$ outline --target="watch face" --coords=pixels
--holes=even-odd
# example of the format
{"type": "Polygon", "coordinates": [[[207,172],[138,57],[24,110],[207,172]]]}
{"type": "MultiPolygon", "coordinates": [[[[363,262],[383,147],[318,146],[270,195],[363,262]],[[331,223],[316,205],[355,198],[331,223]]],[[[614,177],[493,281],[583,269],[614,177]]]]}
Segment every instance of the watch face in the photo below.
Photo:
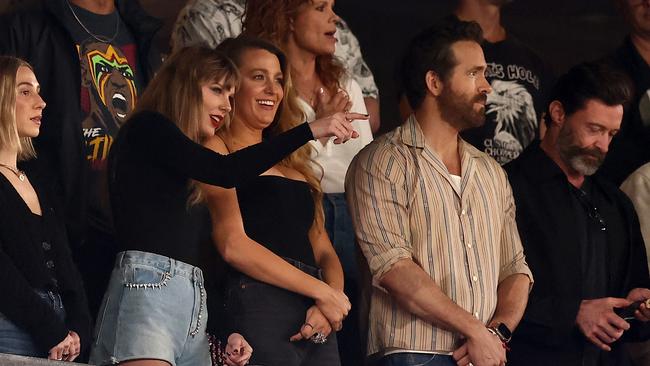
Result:
{"type": "Polygon", "coordinates": [[[497,330],[498,332],[506,342],[510,340],[512,336],[512,332],[510,330],[505,324],[501,323],[497,326],[497,330]]]}

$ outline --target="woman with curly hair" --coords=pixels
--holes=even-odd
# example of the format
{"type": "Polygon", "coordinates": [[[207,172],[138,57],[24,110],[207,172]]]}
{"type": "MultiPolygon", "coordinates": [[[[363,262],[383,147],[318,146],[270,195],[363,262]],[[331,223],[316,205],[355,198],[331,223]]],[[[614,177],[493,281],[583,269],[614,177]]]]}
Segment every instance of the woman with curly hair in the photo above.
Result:
{"type": "MultiPolygon", "coordinates": [[[[335,111],[352,111],[366,114],[366,109],[361,91],[357,83],[348,76],[342,66],[334,56],[336,23],[339,19],[333,9],[334,0],[248,0],[244,24],[244,34],[269,40],[285,52],[289,61],[293,84],[298,93],[301,110],[306,118],[330,114],[335,111]]],[[[353,308],[339,336],[343,365],[356,365],[361,363],[361,347],[356,308],[356,297],[359,290],[359,273],[356,257],[355,237],[344,194],[344,182],[347,169],[353,157],[372,140],[372,134],[368,120],[354,120],[353,124],[360,135],[359,139],[343,145],[334,145],[328,138],[311,142],[316,169],[322,168],[321,186],[324,193],[323,202],[326,230],[342,263],[345,276],[345,292],[351,300],[353,308]]]]}
{"type": "MultiPolygon", "coordinates": [[[[205,186],[212,215],[214,240],[227,263],[233,267],[228,278],[226,301],[226,316],[233,331],[242,333],[257,350],[251,361],[255,365],[339,365],[337,345],[330,322],[338,329],[347,311],[333,315],[321,299],[333,292],[343,293],[343,273],[340,263],[323,227],[322,196],[319,182],[310,162],[311,147],[306,145],[236,191],[205,186]]],[[[294,128],[302,115],[297,98],[291,87],[285,56],[277,47],[260,39],[241,37],[224,41],[218,48],[227,54],[238,66],[242,79],[241,86],[235,94],[236,109],[231,122],[205,145],[220,153],[232,153],[294,128]]],[[[350,113],[345,117],[349,119],[363,116],[350,113]]]]}

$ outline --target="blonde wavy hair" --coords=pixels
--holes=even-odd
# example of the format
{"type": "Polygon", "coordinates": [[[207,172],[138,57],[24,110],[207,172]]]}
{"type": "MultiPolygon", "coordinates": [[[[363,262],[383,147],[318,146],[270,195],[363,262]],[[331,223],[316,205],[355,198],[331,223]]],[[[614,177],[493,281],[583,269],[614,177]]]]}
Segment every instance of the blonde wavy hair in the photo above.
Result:
{"type": "Polygon", "coordinates": [[[32,66],[24,60],[10,56],[0,56],[0,146],[8,146],[12,148],[16,148],[18,152],[17,160],[22,161],[37,157],[30,137],[19,137],[16,118],[16,78],[18,69],[23,66],[28,68],[33,71],[32,66]]]}
{"type": "MultiPolygon", "coordinates": [[[[278,107],[274,120],[263,132],[264,137],[272,137],[291,129],[303,123],[303,113],[300,107],[296,90],[292,86],[291,79],[285,54],[277,47],[271,43],[262,39],[244,35],[236,38],[229,38],[223,41],[217,48],[229,57],[238,67],[247,61],[243,56],[245,51],[259,49],[267,51],[274,55],[278,58],[284,78],[283,86],[284,96],[278,107]]],[[[320,183],[320,176],[314,170],[315,162],[311,159],[313,148],[308,144],[304,145],[281,161],[280,165],[296,170],[304,176],[310,188],[315,208],[314,225],[321,225],[324,221],[324,216],[322,204],[323,193],[320,183]]]]}
{"type": "MultiPolygon", "coordinates": [[[[178,50],[171,55],[162,66],[139,99],[134,112],[146,110],[158,112],[174,122],[185,135],[196,143],[201,144],[203,139],[200,133],[200,125],[203,100],[201,89],[204,84],[216,81],[223,81],[223,87],[228,89],[239,84],[239,73],[237,67],[229,58],[219,51],[200,46],[190,46],[178,50]]],[[[196,181],[191,180],[189,186],[191,192],[188,202],[189,206],[203,201],[204,197],[196,181]]]]}

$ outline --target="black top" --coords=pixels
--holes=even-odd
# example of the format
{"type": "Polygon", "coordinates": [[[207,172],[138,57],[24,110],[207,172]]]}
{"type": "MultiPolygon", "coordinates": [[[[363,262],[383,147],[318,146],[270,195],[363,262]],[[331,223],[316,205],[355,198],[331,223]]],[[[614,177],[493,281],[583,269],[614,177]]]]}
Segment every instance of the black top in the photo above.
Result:
{"type": "Polygon", "coordinates": [[[619,69],[627,74],[633,82],[635,90],[633,99],[625,111],[619,132],[612,141],[606,159],[597,174],[603,175],[619,186],[632,172],[650,160],[650,151],[648,147],[650,143],[650,96],[647,92],[650,88],[650,67],[640,55],[628,36],[619,48],[606,59],[619,69]]]}
{"type": "Polygon", "coordinates": [[[66,337],[68,330],[73,330],[79,334],[84,348],[90,344],[90,318],[80,276],[72,261],[62,217],[48,189],[50,183],[45,181],[34,171],[28,171],[29,178],[39,198],[42,210],[42,217],[34,215],[18,193],[4,175],[0,174],[0,254],[0,292],[5,300],[0,302],[0,312],[17,325],[29,333],[44,353],[60,342],[66,337]],[[58,316],[34,291],[35,289],[59,291],[66,311],[65,322],[60,321],[58,316]]]}
{"type": "MultiPolygon", "coordinates": [[[[614,185],[595,176],[587,183],[588,205],[576,201],[576,194],[562,171],[535,142],[528,147],[518,158],[505,166],[512,188],[517,210],[517,224],[528,263],[535,276],[535,281],[524,316],[514,334],[508,364],[533,366],[560,365],[582,365],[585,350],[594,348],[576,326],[575,321],[581,300],[595,296],[625,297],[632,288],[650,286],[644,243],[635,211],[629,199],[614,185]],[[598,264],[583,256],[590,252],[589,245],[603,245],[595,255],[601,258],[598,264]],[[596,239],[588,237],[596,232],[602,236],[596,239]],[[601,280],[600,284],[594,285],[592,276],[601,280]],[[589,216],[594,206],[599,214],[589,216]],[[601,265],[599,271],[588,270],[601,265]],[[604,222],[607,230],[601,231],[604,222]]],[[[588,362],[584,365],[627,365],[627,356],[620,342],[613,344],[612,352],[597,351],[593,359],[601,359],[600,363],[588,362]]],[[[626,339],[636,338],[648,328],[634,323],[632,329],[626,332],[626,339]]]]}
{"type": "Polygon", "coordinates": [[[164,255],[194,265],[199,265],[199,227],[202,220],[188,208],[189,184],[191,179],[228,188],[236,187],[267,170],[289,154],[313,138],[309,125],[305,123],[276,137],[225,156],[197,144],[184,135],[174,123],[158,113],[145,111],[136,114],[121,128],[115,141],[109,159],[109,189],[119,250],[137,250],[164,255]]]}
{"type": "Polygon", "coordinates": [[[492,157],[502,165],[514,159],[534,140],[538,138],[540,116],[545,111],[551,80],[551,72],[541,58],[526,45],[511,35],[504,40],[496,43],[484,42],[482,46],[487,64],[486,77],[493,90],[487,97],[485,122],[482,126],[463,131],[462,136],[465,140],[492,157]]]}
{"type": "Polygon", "coordinates": [[[309,231],[314,221],[314,204],[309,185],[305,182],[274,175],[264,175],[256,178],[236,190],[245,230],[248,236],[270,250],[278,256],[290,258],[312,266],[316,266],[313,252],[309,238],[309,231]]]}

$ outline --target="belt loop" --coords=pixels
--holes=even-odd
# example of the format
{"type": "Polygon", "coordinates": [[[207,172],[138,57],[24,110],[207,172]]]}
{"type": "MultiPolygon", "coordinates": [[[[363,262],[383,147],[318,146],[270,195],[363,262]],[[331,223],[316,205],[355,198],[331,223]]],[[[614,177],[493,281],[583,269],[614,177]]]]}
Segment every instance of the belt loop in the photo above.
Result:
{"type": "Polygon", "coordinates": [[[125,255],[126,252],[124,251],[119,253],[118,252],[116,259],[117,267],[121,268],[123,266],[123,262],[125,255]]]}
{"type": "Polygon", "coordinates": [[[175,272],[176,262],[173,258],[169,257],[169,268],[168,273],[173,277],[175,276],[175,272]]]}

